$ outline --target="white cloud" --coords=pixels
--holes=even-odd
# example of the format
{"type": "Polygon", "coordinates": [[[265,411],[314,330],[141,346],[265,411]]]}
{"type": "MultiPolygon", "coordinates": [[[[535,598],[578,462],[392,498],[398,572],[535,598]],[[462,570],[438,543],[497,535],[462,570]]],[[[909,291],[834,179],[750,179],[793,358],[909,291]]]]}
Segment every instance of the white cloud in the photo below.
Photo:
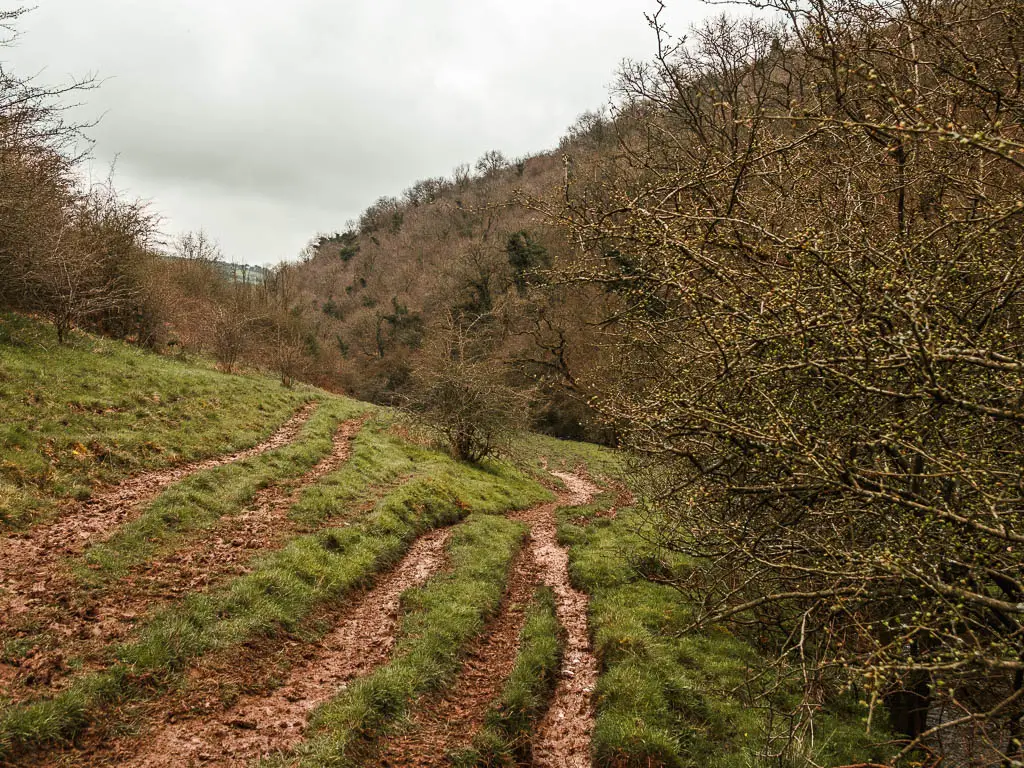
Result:
{"type": "MultiPolygon", "coordinates": [[[[578,113],[602,105],[620,60],[649,56],[654,41],[643,16],[653,3],[624,0],[347,0],[146,0],[40,0],[40,7],[24,20],[19,46],[0,52],[0,58],[22,74],[37,72],[48,83],[93,72],[106,80],[101,89],[90,93],[80,115],[103,118],[94,130],[96,163],[102,167],[116,156],[119,185],[153,201],[169,232],[205,227],[235,259],[266,263],[292,257],[317,230],[335,230],[382,194],[396,194],[419,178],[443,174],[495,147],[512,157],[552,147],[578,113]]],[[[672,22],[683,27],[708,12],[697,0],[677,0],[670,6],[672,22]]]]}

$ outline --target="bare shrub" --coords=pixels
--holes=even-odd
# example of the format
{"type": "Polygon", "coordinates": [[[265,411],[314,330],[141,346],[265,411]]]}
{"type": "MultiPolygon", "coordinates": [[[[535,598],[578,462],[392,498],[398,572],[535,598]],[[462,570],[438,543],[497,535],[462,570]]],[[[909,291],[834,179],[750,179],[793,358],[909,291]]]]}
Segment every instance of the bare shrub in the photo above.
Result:
{"type": "Polygon", "coordinates": [[[500,453],[507,448],[514,432],[523,426],[528,406],[528,397],[524,392],[508,385],[505,381],[506,372],[499,361],[474,348],[474,340],[470,331],[451,322],[448,327],[437,334],[413,369],[411,393],[407,399],[406,410],[419,424],[442,437],[455,457],[465,461],[476,462],[500,453]]]}
{"type": "Polygon", "coordinates": [[[620,376],[594,382],[599,404],[635,450],[650,459],[646,535],[670,552],[686,554],[695,566],[659,575],[695,601],[700,623],[734,622],[798,674],[805,696],[792,719],[806,733],[830,696],[855,687],[875,714],[888,705],[895,727],[906,735],[905,754],[968,725],[981,735],[972,765],[1020,762],[1024,685],[1024,523],[1022,512],[1024,324],[1024,220],[1019,32],[1024,26],[1024,5],[1003,0],[954,3],[773,0],[771,19],[713,19],[683,43],[669,37],[655,16],[659,47],[655,62],[627,64],[620,79],[617,125],[623,149],[594,172],[567,174],[567,205],[553,215],[571,221],[586,259],[568,273],[618,300],[606,323],[620,376]]]}

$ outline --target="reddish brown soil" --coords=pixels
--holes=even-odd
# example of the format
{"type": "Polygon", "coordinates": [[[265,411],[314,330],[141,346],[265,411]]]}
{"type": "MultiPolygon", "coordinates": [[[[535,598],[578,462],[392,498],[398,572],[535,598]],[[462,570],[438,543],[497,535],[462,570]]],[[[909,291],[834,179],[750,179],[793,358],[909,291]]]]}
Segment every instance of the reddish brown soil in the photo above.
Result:
{"type": "Polygon", "coordinates": [[[87,545],[101,539],[115,529],[134,518],[142,507],[170,485],[198,472],[226,464],[241,461],[281,447],[295,440],[301,428],[317,407],[317,403],[307,403],[267,440],[241,452],[146,473],[129,479],[82,502],[70,504],[54,522],[0,539],[0,617],[23,610],[33,596],[46,592],[46,580],[66,557],[82,553],[87,545]]]}
{"type": "Polygon", "coordinates": [[[520,633],[525,622],[526,612],[539,579],[539,571],[531,547],[525,546],[514,561],[502,608],[485,633],[470,647],[456,683],[441,696],[431,701],[414,716],[412,729],[399,739],[389,742],[377,761],[377,765],[388,768],[440,766],[447,764],[446,755],[452,748],[466,743],[480,728],[490,705],[500,693],[502,685],[511,673],[517,654],[520,633]]]}
{"type": "Polygon", "coordinates": [[[209,533],[167,556],[148,563],[145,569],[113,584],[107,592],[84,594],[74,579],[58,571],[47,583],[47,588],[28,612],[15,618],[0,637],[31,637],[42,627],[55,642],[40,645],[10,677],[6,693],[15,700],[38,696],[70,679],[64,660],[69,657],[79,658],[87,670],[103,666],[110,643],[123,638],[135,627],[137,619],[156,607],[246,572],[254,555],[279,548],[298,530],[286,515],[306,487],[339,468],[350,456],[352,442],[366,418],[344,422],[335,434],[333,451],[298,481],[287,486],[272,486],[260,491],[245,512],[220,521],[209,533]]]}
{"type": "MultiPolygon", "coordinates": [[[[160,768],[183,766],[238,766],[291,749],[303,738],[313,708],[334,696],[352,679],[367,674],[388,660],[394,641],[402,591],[422,583],[443,566],[447,530],[421,537],[398,566],[346,607],[324,609],[316,618],[316,626],[334,626],[320,643],[292,639],[267,639],[198,661],[184,689],[145,706],[141,721],[155,724],[141,738],[98,738],[93,745],[74,754],[77,765],[160,768]]],[[[528,542],[513,564],[502,609],[469,651],[457,681],[449,692],[430,701],[415,715],[414,728],[396,743],[388,744],[379,764],[390,767],[444,765],[448,749],[469,743],[514,665],[525,607],[539,581],[555,591],[558,617],[567,631],[567,647],[559,682],[548,712],[538,728],[532,745],[537,767],[589,766],[593,718],[591,699],[598,668],[590,647],[587,622],[588,597],[572,588],[568,573],[568,554],[557,543],[556,509],[560,506],[585,504],[598,489],[581,476],[554,472],[568,487],[556,502],[512,515],[530,526],[528,542]]]]}
{"type": "MultiPolygon", "coordinates": [[[[568,553],[557,543],[557,527],[554,505],[548,505],[517,514],[517,518],[531,526],[531,543],[541,570],[543,581],[555,592],[557,616],[567,632],[567,644],[559,681],[549,709],[537,730],[533,743],[534,765],[540,768],[583,768],[591,765],[590,745],[593,726],[592,695],[597,678],[597,663],[590,645],[587,615],[589,600],[587,595],[574,589],[571,585],[568,571],[568,553]]],[[[559,506],[574,506],[588,503],[599,489],[582,476],[559,472],[551,472],[565,483],[568,494],[559,500],[559,506]]]]}
{"type": "Polygon", "coordinates": [[[307,652],[291,668],[284,685],[263,696],[244,696],[229,708],[203,716],[178,719],[173,711],[165,711],[156,717],[163,722],[153,734],[133,743],[134,755],[123,750],[117,764],[143,768],[167,768],[185,766],[243,766],[260,757],[271,755],[294,746],[303,736],[311,710],[338,693],[353,678],[367,674],[387,660],[393,645],[403,591],[422,584],[445,565],[445,548],[451,530],[430,532],[415,542],[401,563],[340,615],[335,627],[317,647],[296,648],[307,652]]]}
{"type": "Polygon", "coordinates": [[[533,743],[536,766],[590,766],[590,740],[593,724],[591,697],[597,675],[597,665],[590,648],[587,620],[587,596],[573,589],[569,582],[567,553],[557,543],[556,509],[560,506],[574,506],[587,503],[599,489],[580,476],[552,472],[566,484],[567,490],[554,504],[545,504],[511,516],[531,526],[528,541],[513,565],[502,610],[468,654],[456,683],[440,697],[429,701],[414,716],[411,729],[400,738],[389,743],[375,763],[383,768],[448,766],[448,755],[455,747],[468,746],[514,666],[526,609],[538,582],[542,581],[555,591],[557,613],[568,634],[565,659],[553,701],[533,743]]]}

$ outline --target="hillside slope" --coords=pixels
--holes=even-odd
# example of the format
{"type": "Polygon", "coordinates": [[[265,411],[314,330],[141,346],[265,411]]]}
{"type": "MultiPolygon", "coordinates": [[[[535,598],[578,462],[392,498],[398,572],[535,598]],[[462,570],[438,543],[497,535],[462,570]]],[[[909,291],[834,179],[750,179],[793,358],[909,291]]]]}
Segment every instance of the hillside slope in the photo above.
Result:
{"type": "MultiPolygon", "coordinates": [[[[687,609],[673,590],[636,579],[623,548],[642,553],[645,545],[629,533],[630,502],[615,455],[595,447],[523,435],[517,463],[459,464],[411,434],[393,413],[312,389],[289,390],[266,378],[222,375],[200,364],[173,361],[80,334],[66,350],[49,347],[50,328],[5,315],[2,337],[5,479],[9,502],[0,558],[0,762],[16,765],[238,765],[280,754],[303,765],[742,765],[762,737],[762,724],[738,690],[751,650],[727,636],[679,639],[687,609]],[[44,482],[21,468],[51,466],[44,482]],[[59,355],[61,375],[43,376],[59,355]]],[[[862,747],[858,729],[835,723],[829,754],[862,747]]]]}
{"type": "MultiPolygon", "coordinates": [[[[561,153],[546,153],[510,163],[497,160],[474,176],[457,173],[455,178],[418,181],[399,198],[381,198],[345,231],[317,237],[306,261],[295,267],[296,304],[317,326],[321,357],[334,361],[319,366],[326,376],[356,396],[381,403],[395,402],[408,392],[423,352],[452,328],[471,328],[476,351],[504,364],[507,379],[520,389],[533,391],[533,427],[555,435],[579,439],[600,439],[604,433],[586,404],[582,379],[596,371],[601,358],[597,342],[599,332],[591,323],[601,317],[600,304],[608,298],[599,292],[548,284],[545,272],[557,262],[568,263],[573,253],[564,231],[522,201],[548,199],[561,193],[567,166],[561,153]]],[[[564,148],[578,157],[612,150],[611,137],[594,128],[592,135],[576,135],[564,148]]]]}

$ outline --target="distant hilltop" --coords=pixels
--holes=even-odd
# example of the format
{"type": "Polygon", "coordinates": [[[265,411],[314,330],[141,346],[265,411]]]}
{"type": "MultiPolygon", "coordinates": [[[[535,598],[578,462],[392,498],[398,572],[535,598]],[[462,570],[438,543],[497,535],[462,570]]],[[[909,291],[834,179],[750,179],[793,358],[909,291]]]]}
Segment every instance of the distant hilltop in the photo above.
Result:
{"type": "Polygon", "coordinates": [[[271,269],[263,266],[243,264],[236,264],[224,262],[218,262],[217,265],[223,272],[227,278],[238,282],[247,283],[261,282],[271,273],[271,269]]]}
{"type": "MultiPolygon", "coordinates": [[[[209,259],[212,266],[221,272],[227,279],[242,283],[256,283],[261,282],[270,275],[272,269],[264,266],[232,263],[217,259],[209,259]]],[[[171,254],[164,254],[165,258],[176,261],[188,261],[179,256],[171,254]]]]}

